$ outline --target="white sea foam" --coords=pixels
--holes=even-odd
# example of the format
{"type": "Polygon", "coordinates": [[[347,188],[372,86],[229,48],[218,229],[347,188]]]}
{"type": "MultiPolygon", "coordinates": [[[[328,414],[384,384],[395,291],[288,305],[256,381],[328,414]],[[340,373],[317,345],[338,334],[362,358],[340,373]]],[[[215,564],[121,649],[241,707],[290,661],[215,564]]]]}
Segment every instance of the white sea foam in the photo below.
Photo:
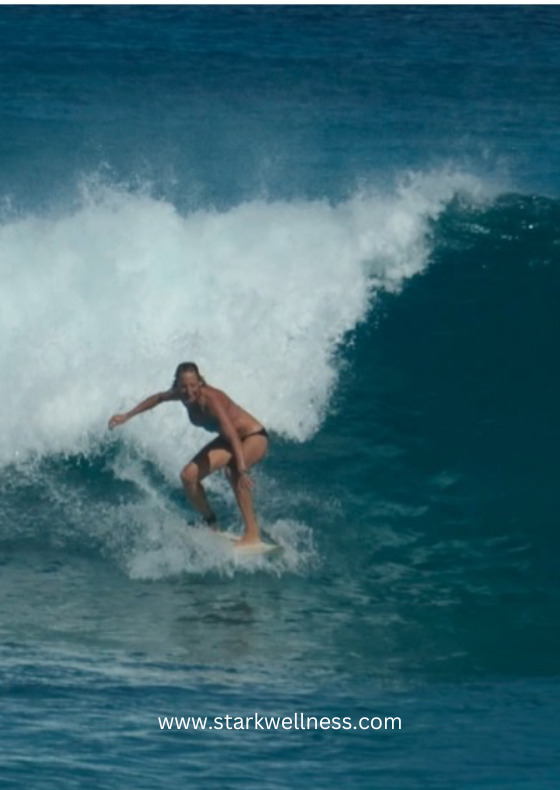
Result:
{"type": "MultiPolygon", "coordinates": [[[[0,324],[2,337],[0,360],[5,382],[0,420],[0,464],[49,454],[82,452],[106,436],[107,417],[168,386],[178,361],[195,360],[210,383],[226,391],[272,430],[298,442],[307,439],[321,426],[337,377],[336,349],[341,341],[365,316],[378,289],[398,290],[405,280],[426,267],[430,250],[429,225],[458,190],[479,197],[483,187],[469,176],[439,173],[410,178],[388,195],[369,190],[337,205],[321,202],[251,202],[223,211],[200,210],[182,217],[172,205],[149,196],[108,187],[87,191],[81,206],[63,217],[27,217],[0,226],[0,324]]],[[[166,474],[175,475],[190,453],[203,439],[186,422],[184,411],[178,404],[166,404],[119,429],[120,436],[153,459],[166,474]]]]}
{"type": "Polygon", "coordinates": [[[308,526],[288,519],[269,524],[261,524],[282,549],[281,553],[268,556],[245,554],[207,528],[186,524],[181,517],[170,518],[169,513],[161,513],[159,519],[144,506],[134,515],[137,530],[134,541],[121,556],[120,561],[129,577],[141,580],[156,580],[186,574],[204,574],[211,571],[227,576],[242,572],[247,573],[262,572],[279,575],[286,573],[303,573],[313,566],[318,557],[313,541],[312,532],[308,526]]]}

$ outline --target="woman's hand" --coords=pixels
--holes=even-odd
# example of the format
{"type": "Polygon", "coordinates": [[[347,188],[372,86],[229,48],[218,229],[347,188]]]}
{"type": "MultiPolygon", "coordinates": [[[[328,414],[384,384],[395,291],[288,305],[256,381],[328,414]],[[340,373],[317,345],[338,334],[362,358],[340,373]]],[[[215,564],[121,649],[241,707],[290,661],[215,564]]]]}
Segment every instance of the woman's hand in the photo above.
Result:
{"type": "Polygon", "coordinates": [[[108,423],[108,427],[111,431],[118,426],[119,426],[126,422],[129,418],[129,414],[117,414],[110,418],[108,423]]]}
{"type": "Polygon", "coordinates": [[[239,486],[247,490],[252,490],[255,485],[247,470],[245,470],[239,473],[239,486]]]}

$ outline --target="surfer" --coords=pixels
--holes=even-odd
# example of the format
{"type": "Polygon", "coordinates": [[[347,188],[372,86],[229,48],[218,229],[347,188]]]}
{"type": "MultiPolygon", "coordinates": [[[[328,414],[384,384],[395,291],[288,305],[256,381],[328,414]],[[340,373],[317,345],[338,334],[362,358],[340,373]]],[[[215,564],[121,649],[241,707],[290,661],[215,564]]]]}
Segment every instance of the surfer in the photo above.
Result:
{"type": "Polygon", "coordinates": [[[171,389],[148,397],[128,412],[112,416],[108,424],[109,429],[113,429],[139,414],[167,401],[180,401],[186,407],[191,424],[219,434],[203,447],[181,471],[181,482],[192,505],[202,516],[209,527],[217,530],[217,519],[208,502],[202,482],[209,474],[224,468],[235,495],[246,530],[236,545],[248,545],[260,542],[259,527],[254,513],[252,491],[254,484],[249,473],[250,469],[265,456],[268,446],[268,433],[258,420],[231,400],[225,393],[207,384],[194,362],[184,362],[177,367],[171,389]]]}

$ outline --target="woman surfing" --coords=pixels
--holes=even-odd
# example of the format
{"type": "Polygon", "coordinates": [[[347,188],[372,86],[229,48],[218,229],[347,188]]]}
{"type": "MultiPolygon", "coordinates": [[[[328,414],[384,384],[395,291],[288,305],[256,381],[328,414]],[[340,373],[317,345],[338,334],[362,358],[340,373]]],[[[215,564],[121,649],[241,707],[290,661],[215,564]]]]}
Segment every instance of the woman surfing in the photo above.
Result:
{"type": "Polygon", "coordinates": [[[182,470],[180,475],[183,486],[192,505],[202,516],[208,526],[217,529],[216,517],[208,502],[202,483],[205,477],[224,467],[236,498],[245,526],[245,533],[237,542],[238,546],[260,543],[259,527],[254,513],[252,491],[254,485],[248,471],[265,456],[268,446],[268,434],[258,420],[231,400],[224,392],[208,385],[200,374],[197,365],[191,362],[180,363],[177,368],[171,389],[148,397],[128,412],[111,417],[108,424],[109,429],[113,429],[139,414],[167,401],[180,401],[186,407],[191,424],[219,434],[216,438],[203,447],[182,470]]]}

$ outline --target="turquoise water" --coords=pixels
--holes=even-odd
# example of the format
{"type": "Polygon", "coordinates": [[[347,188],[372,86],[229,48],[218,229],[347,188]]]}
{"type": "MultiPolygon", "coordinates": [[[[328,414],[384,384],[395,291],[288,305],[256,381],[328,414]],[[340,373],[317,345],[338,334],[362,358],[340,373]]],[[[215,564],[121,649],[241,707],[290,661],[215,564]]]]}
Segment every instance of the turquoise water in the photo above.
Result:
{"type": "MultiPolygon", "coordinates": [[[[499,788],[548,789],[558,786],[559,606],[557,470],[560,204],[558,159],[559,13],[555,7],[13,7],[0,9],[1,95],[0,353],[6,381],[0,419],[0,658],[2,693],[2,779],[6,787],[154,788],[179,784],[207,787],[499,788]],[[272,431],[271,453],[254,476],[262,529],[285,547],[281,557],[236,560],[199,525],[181,493],[178,471],[208,437],[187,423],[182,407],[168,403],[109,434],[107,417],[168,386],[178,361],[196,359],[205,377],[255,414],[272,431]],[[205,731],[160,727],[163,717],[208,717],[205,731]],[[291,727],[254,727],[254,717],[291,717],[291,727]],[[400,719],[400,727],[361,729],[360,722],[400,719]],[[325,721],[306,730],[293,725],[303,716],[325,721]]],[[[224,526],[239,530],[238,514],[224,478],[211,479],[209,494],[224,526]]]]}

